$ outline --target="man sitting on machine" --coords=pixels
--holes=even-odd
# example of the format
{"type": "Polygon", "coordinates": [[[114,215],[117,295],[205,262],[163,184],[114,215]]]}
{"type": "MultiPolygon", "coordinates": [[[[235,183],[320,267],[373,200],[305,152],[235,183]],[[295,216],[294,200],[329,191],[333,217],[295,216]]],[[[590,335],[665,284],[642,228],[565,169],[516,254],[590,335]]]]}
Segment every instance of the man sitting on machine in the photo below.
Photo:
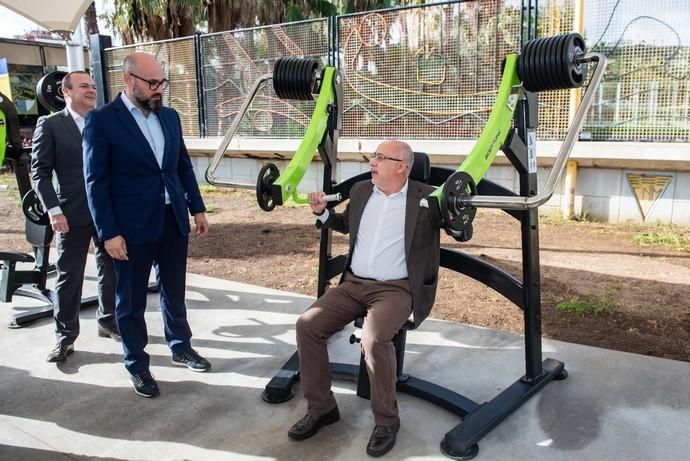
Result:
{"type": "Polygon", "coordinates": [[[387,141],[380,144],[370,160],[372,180],[362,181],[352,186],[349,203],[342,214],[327,210],[323,192],[309,193],[309,201],[313,212],[318,215],[317,227],[326,227],[350,235],[349,257],[339,285],[330,289],[299,317],[296,325],[301,381],[305,398],[308,403],[307,414],[289,429],[288,436],[294,440],[304,440],[316,434],[320,428],[339,421],[339,412],[331,387],[327,339],[355,319],[366,315],[361,343],[371,387],[371,403],[376,425],[367,446],[367,453],[375,457],[382,456],[393,448],[400,425],[396,394],[396,358],[392,339],[413,313],[415,327],[419,325],[429,314],[435,299],[439,265],[441,217],[423,205],[434,187],[408,179],[415,158],[410,146],[401,141],[387,141]]]}

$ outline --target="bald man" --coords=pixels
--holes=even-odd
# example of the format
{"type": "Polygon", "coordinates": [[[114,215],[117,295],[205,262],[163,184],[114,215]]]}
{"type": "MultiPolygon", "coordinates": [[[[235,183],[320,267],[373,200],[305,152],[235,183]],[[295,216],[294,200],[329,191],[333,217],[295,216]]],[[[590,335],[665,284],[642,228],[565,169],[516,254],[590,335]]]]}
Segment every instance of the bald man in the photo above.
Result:
{"type": "Polygon", "coordinates": [[[160,64],[151,54],[135,53],[128,56],[123,62],[123,78],[126,89],[110,103],[89,113],[86,119],[83,135],[84,169],[88,202],[98,234],[113,261],[116,275],[116,318],[123,345],[125,366],[129,372],[135,392],[142,397],[157,397],[160,389],[149,369],[149,356],[144,350],[147,343],[147,331],[144,319],[148,280],[152,265],[156,264],[166,341],[172,352],[172,364],[203,372],[210,370],[211,364],[193,349],[190,342],[192,334],[186,317],[185,294],[187,249],[190,230],[189,215],[193,217],[196,235],[205,235],[208,231],[205,208],[183,138],[179,116],[175,110],[163,106],[162,96],[169,83],[160,64]]]}
{"type": "Polygon", "coordinates": [[[296,325],[297,345],[300,361],[300,379],[307,405],[307,414],[287,432],[292,440],[304,440],[316,434],[322,426],[338,422],[340,415],[331,387],[327,342],[329,337],[357,318],[366,315],[361,343],[370,382],[371,402],[375,426],[365,451],[372,457],[382,456],[393,448],[400,423],[396,394],[396,359],[392,339],[412,314],[417,327],[429,314],[435,298],[440,254],[440,218],[427,207],[420,206],[420,201],[435,190],[432,186],[408,179],[414,159],[410,146],[401,141],[388,141],[379,145],[369,161],[372,179],[353,184],[349,203],[342,214],[327,210],[323,191],[309,194],[312,211],[319,216],[316,226],[327,227],[350,236],[349,256],[339,286],[330,289],[299,317],[296,325]]]}

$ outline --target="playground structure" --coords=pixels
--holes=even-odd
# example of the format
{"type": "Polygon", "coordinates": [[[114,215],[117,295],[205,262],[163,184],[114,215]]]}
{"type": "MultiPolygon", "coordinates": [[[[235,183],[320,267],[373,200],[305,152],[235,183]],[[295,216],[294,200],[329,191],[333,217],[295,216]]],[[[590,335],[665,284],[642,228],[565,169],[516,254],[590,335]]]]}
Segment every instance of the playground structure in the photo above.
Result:
{"type": "MultiPolygon", "coordinates": [[[[459,242],[470,240],[473,232],[472,223],[478,207],[500,208],[521,222],[523,274],[522,281],[486,262],[450,248],[441,248],[441,266],[471,277],[500,293],[523,310],[525,322],[525,375],[487,403],[479,404],[458,393],[404,373],[403,368],[406,331],[415,327],[409,320],[393,340],[398,360],[398,389],[429,401],[461,417],[463,421],[446,433],[441,443],[441,451],[452,459],[471,459],[477,455],[479,440],[549,382],[567,378],[566,366],[558,360],[542,357],[539,247],[538,232],[538,207],[549,199],[563,170],[606,67],[606,58],[602,54],[587,52],[582,37],[574,33],[528,41],[520,54],[508,54],[503,63],[503,75],[497,97],[487,123],[470,154],[455,171],[430,165],[425,155],[417,153],[412,176],[438,187],[425,201],[442,216],[445,231],[459,242]],[[581,87],[587,79],[589,63],[596,65],[543,191],[537,192],[535,131],[538,125],[537,92],[581,87]],[[500,148],[520,175],[520,189],[518,195],[483,178],[500,148]]],[[[266,81],[271,80],[277,97],[295,99],[317,98],[316,108],[305,137],[283,173],[273,164],[264,165],[256,181],[257,202],[262,209],[269,212],[289,198],[304,203],[304,198],[297,195],[297,187],[317,149],[324,167],[323,189],[333,205],[347,199],[352,184],[371,178],[368,172],[335,184],[334,177],[337,160],[337,143],[342,113],[340,79],[336,69],[328,66],[319,71],[318,62],[309,59],[281,58],[276,63],[273,73],[258,78],[211,161],[205,176],[209,182],[220,186],[247,188],[251,185],[217,177],[215,173],[241,121],[258,90],[266,81]]],[[[296,352],[266,386],[262,396],[267,403],[281,403],[293,397],[292,385],[299,377],[299,358],[296,352]]],[[[331,230],[322,228],[319,261],[318,297],[324,293],[331,279],[344,271],[347,255],[331,256],[331,230]]],[[[365,367],[360,365],[330,364],[333,376],[344,376],[357,381],[357,395],[369,397],[369,385],[365,367]]]]}

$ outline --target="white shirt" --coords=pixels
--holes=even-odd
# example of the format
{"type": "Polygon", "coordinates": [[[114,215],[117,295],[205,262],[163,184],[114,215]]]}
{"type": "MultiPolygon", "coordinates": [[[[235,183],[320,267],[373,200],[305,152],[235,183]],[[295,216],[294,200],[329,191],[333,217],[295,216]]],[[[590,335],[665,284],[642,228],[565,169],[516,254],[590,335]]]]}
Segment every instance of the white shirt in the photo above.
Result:
{"type": "MultiPolygon", "coordinates": [[[[69,113],[77,126],[80,132],[83,133],[84,125],[84,117],[83,117],[69,107],[67,106],[68,113],[69,113]]],[[[49,216],[55,216],[63,213],[60,206],[56,206],[49,209],[48,212],[49,216]]]]}
{"type": "MultiPolygon", "coordinates": [[[[381,281],[403,279],[408,277],[405,253],[405,221],[408,184],[407,181],[399,192],[387,196],[378,187],[374,186],[372,194],[364,209],[354,247],[350,269],[355,276],[374,279],[381,281]]],[[[324,222],[329,217],[327,209],[319,218],[324,222]]]]}
{"type": "MultiPolygon", "coordinates": [[[[165,149],[165,138],[160,120],[157,114],[150,112],[146,115],[130,101],[124,92],[121,95],[121,99],[133,117],[152,150],[159,166],[162,168],[163,157],[165,149]]],[[[165,191],[165,203],[169,204],[170,200],[167,188],[165,191]]]]}
{"type": "Polygon", "coordinates": [[[84,119],[81,115],[74,111],[69,107],[67,107],[67,109],[77,126],[81,134],[82,132],[83,134],[84,124],[84,119]]]}

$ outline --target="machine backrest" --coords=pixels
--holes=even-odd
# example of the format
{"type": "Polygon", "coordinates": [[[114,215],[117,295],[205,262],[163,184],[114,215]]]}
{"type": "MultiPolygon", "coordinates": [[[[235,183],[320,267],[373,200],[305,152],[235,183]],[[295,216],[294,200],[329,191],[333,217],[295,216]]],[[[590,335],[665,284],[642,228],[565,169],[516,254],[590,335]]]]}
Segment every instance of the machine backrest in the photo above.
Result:
{"type": "Polygon", "coordinates": [[[414,152],[414,161],[412,169],[409,175],[410,179],[411,179],[425,183],[428,183],[431,177],[431,166],[429,158],[426,153],[418,152],[414,152]]]}

